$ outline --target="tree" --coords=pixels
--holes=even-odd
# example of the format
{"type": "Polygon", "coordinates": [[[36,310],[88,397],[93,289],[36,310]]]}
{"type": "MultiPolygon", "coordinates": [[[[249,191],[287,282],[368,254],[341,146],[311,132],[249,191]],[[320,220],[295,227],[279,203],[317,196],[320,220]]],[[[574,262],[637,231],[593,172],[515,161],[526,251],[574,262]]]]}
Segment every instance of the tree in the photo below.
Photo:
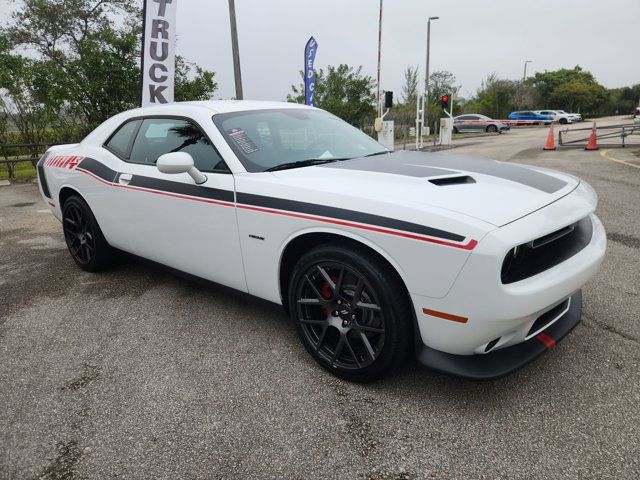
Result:
{"type": "Polygon", "coordinates": [[[509,113],[515,110],[527,108],[531,108],[535,103],[536,94],[535,89],[519,80],[500,79],[495,73],[491,73],[482,82],[481,86],[477,91],[475,95],[464,107],[464,111],[468,113],[477,113],[486,115],[490,117],[499,119],[508,117],[509,113]]]}
{"type": "Polygon", "coordinates": [[[211,99],[218,86],[214,79],[215,73],[210,71],[206,71],[193,63],[185,61],[181,56],[176,55],[175,66],[174,101],[190,101],[211,99]]]}
{"type": "Polygon", "coordinates": [[[408,66],[404,72],[405,82],[402,88],[402,93],[403,103],[406,104],[415,105],[417,97],[418,91],[418,67],[416,66],[414,67],[408,66]]]}
{"type": "Polygon", "coordinates": [[[634,84],[636,85],[626,87],[610,89],[608,91],[608,97],[607,108],[602,108],[600,113],[605,115],[610,114],[627,114],[633,112],[636,107],[640,105],[640,84],[634,84]]]}
{"type": "MultiPolygon", "coordinates": [[[[345,64],[341,64],[337,66],[328,66],[326,72],[322,69],[316,71],[316,86],[314,97],[319,108],[325,109],[353,125],[360,127],[372,122],[375,117],[375,97],[374,92],[375,82],[373,78],[362,74],[362,66],[356,69],[345,64]]],[[[288,101],[296,103],[304,103],[304,83],[297,87],[292,85],[292,92],[287,97],[288,101]]],[[[303,83],[304,81],[304,71],[300,73],[303,83]]]]}
{"type": "MultiPolygon", "coordinates": [[[[427,116],[430,125],[433,125],[434,119],[440,118],[446,115],[440,105],[440,100],[442,96],[446,95],[451,98],[450,102],[453,101],[453,97],[460,87],[456,85],[456,78],[454,74],[448,71],[434,71],[429,78],[429,97],[426,102],[427,116]]],[[[459,111],[459,104],[455,101],[453,105],[455,111],[459,111]]]]}
{"type": "Polygon", "coordinates": [[[573,79],[566,83],[560,85],[553,90],[549,98],[552,105],[559,105],[563,110],[572,111],[583,111],[588,113],[596,110],[607,98],[607,92],[605,88],[594,82],[588,82],[578,79],[573,79]]]}
{"type": "MultiPolygon", "coordinates": [[[[115,114],[138,105],[140,93],[140,9],[136,0],[23,0],[18,10],[13,13],[11,21],[0,30],[12,50],[16,52],[26,48],[33,52],[29,59],[20,57],[25,68],[21,70],[23,94],[15,90],[8,93],[13,102],[27,97],[32,106],[39,105],[47,111],[53,128],[73,129],[76,137],[88,132],[100,123],[115,114]]],[[[178,58],[176,62],[176,100],[209,98],[216,89],[213,72],[208,72],[178,58]]]]}
{"type": "Polygon", "coordinates": [[[0,34],[0,108],[2,112],[4,134],[6,138],[7,125],[9,121],[18,131],[23,141],[33,143],[41,142],[49,120],[48,112],[38,97],[38,86],[44,81],[42,65],[37,61],[12,54],[7,39],[0,34]]]}
{"type": "Polygon", "coordinates": [[[429,78],[429,95],[431,99],[436,100],[440,99],[443,95],[447,95],[451,96],[457,92],[459,88],[456,84],[456,78],[453,73],[446,71],[434,71],[429,78]]]}
{"type": "Polygon", "coordinates": [[[549,108],[557,108],[570,111],[577,110],[587,113],[593,113],[606,101],[608,96],[605,88],[597,82],[591,73],[583,70],[579,65],[571,69],[561,69],[554,71],[537,72],[529,81],[536,88],[540,101],[540,105],[549,108]]]}

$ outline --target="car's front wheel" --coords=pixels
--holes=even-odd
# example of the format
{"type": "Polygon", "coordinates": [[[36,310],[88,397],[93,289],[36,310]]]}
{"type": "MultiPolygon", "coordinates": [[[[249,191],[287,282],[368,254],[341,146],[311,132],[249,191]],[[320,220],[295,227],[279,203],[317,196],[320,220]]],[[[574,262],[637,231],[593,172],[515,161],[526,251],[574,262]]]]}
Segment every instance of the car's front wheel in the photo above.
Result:
{"type": "Polygon", "coordinates": [[[317,247],[301,257],[294,269],[289,286],[289,310],[304,346],[318,363],[339,377],[356,381],[369,381],[380,377],[402,363],[411,347],[412,329],[410,304],[403,284],[397,273],[384,261],[358,248],[337,244],[317,247]]]}
{"type": "Polygon", "coordinates": [[[486,128],[486,132],[493,133],[497,132],[498,130],[497,126],[495,125],[488,125],[486,128]]]}
{"type": "Polygon", "coordinates": [[[70,255],[78,266],[86,271],[95,272],[110,266],[114,258],[114,253],[106,241],[88,204],[79,196],[74,195],[68,198],[64,203],[62,210],[62,219],[64,236],[70,255]]]}

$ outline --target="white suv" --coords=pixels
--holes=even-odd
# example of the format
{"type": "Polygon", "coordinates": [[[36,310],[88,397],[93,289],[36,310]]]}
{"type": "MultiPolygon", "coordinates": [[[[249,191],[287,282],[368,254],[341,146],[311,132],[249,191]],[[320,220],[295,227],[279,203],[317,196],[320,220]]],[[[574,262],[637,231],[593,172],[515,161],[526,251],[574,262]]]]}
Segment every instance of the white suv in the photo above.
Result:
{"type": "Polygon", "coordinates": [[[557,112],[561,114],[565,114],[569,116],[569,118],[573,118],[574,123],[575,122],[579,122],[583,120],[582,115],[579,113],[568,113],[562,110],[557,110],[557,112]]]}
{"type": "Polygon", "coordinates": [[[554,121],[561,124],[565,124],[574,123],[575,119],[568,114],[564,113],[560,113],[560,111],[554,110],[540,110],[535,112],[538,114],[552,116],[554,121]]]}

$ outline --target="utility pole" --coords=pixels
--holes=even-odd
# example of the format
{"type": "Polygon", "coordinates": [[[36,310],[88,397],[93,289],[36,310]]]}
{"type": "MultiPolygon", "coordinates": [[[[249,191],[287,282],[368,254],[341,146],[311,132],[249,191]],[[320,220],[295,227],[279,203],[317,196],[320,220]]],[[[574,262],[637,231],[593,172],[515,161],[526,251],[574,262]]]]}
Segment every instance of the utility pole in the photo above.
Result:
{"type": "Polygon", "coordinates": [[[235,0],[229,0],[230,23],[231,29],[232,50],[234,67],[234,72],[236,95],[237,100],[243,100],[243,94],[241,72],[239,53],[238,38],[236,21],[235,4],[235,0]]]}
{"type": "Polygon", "coordinates": [[[523,83],[526,80],[527,64],[533,62],[530,60],[528,60],[524,62],[524,68],[523,79],[523,83]]]}
{"type": "Polygon", "coordinates": [[[377,115],[379,119],[382,115],[381,100],[380,94],[381,74],[381,49],[382,27],[383,1],[384,0],[380,0],[379,15],[378,55],[377,64],[377,89],[376,93],[377,111],[377,115]]]}

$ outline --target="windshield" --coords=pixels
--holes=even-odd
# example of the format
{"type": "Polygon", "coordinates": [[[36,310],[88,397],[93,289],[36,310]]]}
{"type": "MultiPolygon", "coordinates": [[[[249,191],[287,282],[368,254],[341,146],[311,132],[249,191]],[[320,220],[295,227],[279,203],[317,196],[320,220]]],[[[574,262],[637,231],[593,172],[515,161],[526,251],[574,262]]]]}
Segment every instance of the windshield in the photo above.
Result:
{"type": "Polygon", "coordinates": [[[387,152],[385,148],[366,134],[335,116],[322,110],[300,109],[276,109],[235,112],[214,115],[213,120],[248,172],[262,172],[280,165],[302,162],[299,166],[305,166],[305,160],[340,160],[387,152]]]}

